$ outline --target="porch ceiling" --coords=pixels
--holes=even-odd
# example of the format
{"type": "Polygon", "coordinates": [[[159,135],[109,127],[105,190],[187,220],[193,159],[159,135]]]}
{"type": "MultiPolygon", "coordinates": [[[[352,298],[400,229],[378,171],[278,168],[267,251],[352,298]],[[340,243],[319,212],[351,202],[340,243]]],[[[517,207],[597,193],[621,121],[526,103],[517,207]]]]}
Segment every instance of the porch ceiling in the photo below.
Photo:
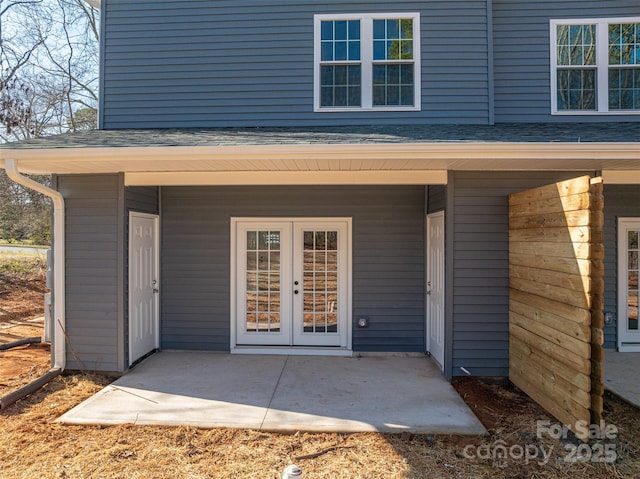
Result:
{"type": "Polygon", "coordinates": [[[125,173],[129,184],[151,184],[246,183],[247,173],[261,172],[265,175],[250,182],[313,182],[384,182],[386,172],[396,175],[385,179],[417,183],[446,181],[446,170],[640,170],[640,123],[595,123],[568,125],[541,124],[412,126],[285,128],[153,130],[95,130],[0,145],[0,167],[9,158],[18,161],[21,172],[46,174],[125,173]]]}

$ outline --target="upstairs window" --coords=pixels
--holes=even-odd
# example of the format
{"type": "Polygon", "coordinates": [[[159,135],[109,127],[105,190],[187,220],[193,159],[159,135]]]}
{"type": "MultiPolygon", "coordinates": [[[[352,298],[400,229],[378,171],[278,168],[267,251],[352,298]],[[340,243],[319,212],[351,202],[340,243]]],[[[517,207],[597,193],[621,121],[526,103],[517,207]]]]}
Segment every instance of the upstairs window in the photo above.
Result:
{"type": "Polygon", "coordinates": [[[420,110],[419,51],[419,13],[403,13],[399,14],[315,15],[314,70],[314,107],[316,111],[390,110],[420,110]]]}
{"type": "Polygon", "coordinates": [[[640,114],[640,18],[613,19],[561,20],[551,20],[551,61],[552,113],[557,114],[640,114]]]}

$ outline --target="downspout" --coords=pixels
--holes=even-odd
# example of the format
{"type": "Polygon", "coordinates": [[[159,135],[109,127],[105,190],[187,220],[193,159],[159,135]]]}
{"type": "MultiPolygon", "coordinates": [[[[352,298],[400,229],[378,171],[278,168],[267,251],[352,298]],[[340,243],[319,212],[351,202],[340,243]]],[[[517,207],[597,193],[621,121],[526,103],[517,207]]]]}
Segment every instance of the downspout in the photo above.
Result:
{"type": "Polygon", "coordinates": [[[0,399],[0,409],[4,408],[41,387],[54,377],[63,372],[66,365],[65,310],[65,204],[62,194],[32,179],[25,176],[19,172],[17,161],[13,159],[4,159],[4,167],[8,177],[18,184],[43,194],[51,199],[53,203],[53,252],[54,264],[52,289],[54,305],[53,318],[54,322],[53,335],[53,365],[51,370],[43,376],[21,389],[0,399]]]}

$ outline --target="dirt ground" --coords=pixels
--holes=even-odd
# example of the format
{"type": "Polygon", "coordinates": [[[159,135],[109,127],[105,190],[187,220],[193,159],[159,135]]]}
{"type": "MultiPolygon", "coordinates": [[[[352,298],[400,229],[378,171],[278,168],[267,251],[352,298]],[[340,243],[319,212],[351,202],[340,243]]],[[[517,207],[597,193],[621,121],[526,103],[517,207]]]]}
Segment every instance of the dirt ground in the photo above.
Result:
{"type": "MultiPolygon", "coordinates": [[[[24,258],[20,260],[28,266],[31,262],[30,271],[15,271],[15,267],[9,272],[3,270],[0,274],[0,344],[8,343],[19,339],[33,337],[40,337],[44,339],[44,295],[47,290],[41,262],[36,258],[24,258]]],[[[50,368],[50,353],[49,344],[43,342],[39,344],[26,345],[0,352],[0,397],[28,383],[31,379],[40,376],[50,368]]],[[[17,261],[17,257],[4,255],[0,259],[0,265],[5,265],[10,261],[17,261]]]]}
{"type": "MultiPolygon", "coordinates": [[[[54,422],[57,417],[104,387],[111,379],[96,375],[78,375],[58,376],[42,389],[0,413],[0,474],[3,479],[44,478],[217,478],[278,479],[287,465],[294,463],[302,468],[304,478],[354,479],[359,478],[510,478],[640,478],[640,411],[609,395],[605,396],[605,421],[619,429],[615,436],[583,445],[570,437],[557,439],[556,422],[535,403],[507,382],[493,383],[474,378],[458,378],[453,385],[490,432],[486,437],[467,437],[452,435],[376,434],[273,434],[248,430],[216,429],[205,430],[187,427],[112,426],[104,427],[62,425],[54,422]],[[537,429],[538,421],[547,421],[542,432],[537,429]]],[[[41,322],[29,320],[41,315],[43,283],[37,278],[27,286],[23,285],[8,293],[0,281],[0,342],[41,334],[41,322]]],[[[31,346],[12,351],[16,354],[1,353],[0,396],[35,378],[48,368],[49,355],[45,346],[31,346]]]]}

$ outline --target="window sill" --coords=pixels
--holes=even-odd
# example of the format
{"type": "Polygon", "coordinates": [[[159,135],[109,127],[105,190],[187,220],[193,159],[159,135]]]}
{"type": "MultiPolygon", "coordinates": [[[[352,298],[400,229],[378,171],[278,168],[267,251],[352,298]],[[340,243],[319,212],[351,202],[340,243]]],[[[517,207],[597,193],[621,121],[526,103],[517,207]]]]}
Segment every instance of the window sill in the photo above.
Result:
{"type": "Polygon", "coordinates": [[[396,107],[390,106],[385,107],[357,108],[338,107],[340,108],[322,107],[314,108],[314,112],[321,113],[333,113],[356,112],[375,112],[382,111],[386,112],[405,111],[421,111],[421,107],[410,107],[400,106],[396,107]]]}
{"type": "Polygon", "coordinates": [[[550,115],[557,116],[615,116],[636,115],[640,115],[640,110],[631,110],[609,111],[590,111],[570,110],[568,111],[552,111],[550,115]]]}

